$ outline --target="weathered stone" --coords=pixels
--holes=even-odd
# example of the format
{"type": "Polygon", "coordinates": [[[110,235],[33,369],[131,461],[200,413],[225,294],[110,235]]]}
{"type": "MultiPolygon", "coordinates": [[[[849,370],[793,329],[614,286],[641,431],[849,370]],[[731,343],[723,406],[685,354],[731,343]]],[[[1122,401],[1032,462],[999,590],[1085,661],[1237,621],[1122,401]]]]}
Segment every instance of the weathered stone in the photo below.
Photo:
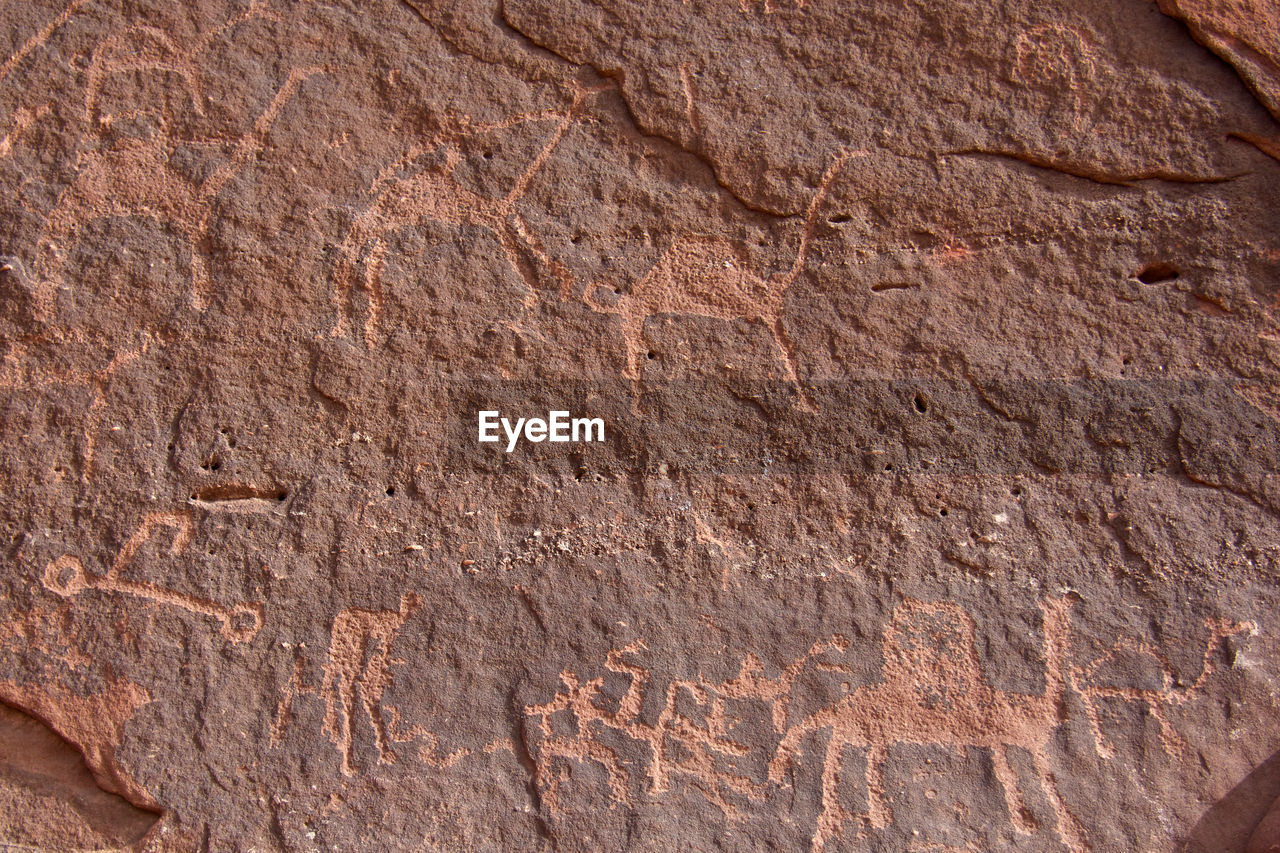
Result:
{"type": "Polygon", "coordinates": [[[1011,3],[787,0],[150,3],[74,0],[7,5],[0,16],[0,466],[0,717],[26,752],[0,754],[0,842],[50,849],[237,850],[1243,850],[1270,843],[1280,719],[1273,697],[1280,670],[1280,326],[1280,177],[1273,8],[1261,3],[1011,3]],[[478,411],[525,419],[561,410],[605,421],[605,441],[478,443],[478,411]]]}

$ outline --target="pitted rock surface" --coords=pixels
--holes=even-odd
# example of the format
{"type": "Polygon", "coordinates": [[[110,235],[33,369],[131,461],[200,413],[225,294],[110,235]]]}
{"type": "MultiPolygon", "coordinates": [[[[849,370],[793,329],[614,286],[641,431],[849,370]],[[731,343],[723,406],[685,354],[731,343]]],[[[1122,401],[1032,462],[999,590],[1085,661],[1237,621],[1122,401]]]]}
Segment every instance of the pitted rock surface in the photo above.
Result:
{"type": "Polygon", "coordinates": [[[507,850],[1246,851],[1273,845],[1280,783],[1280,390],[1280,144],[1275,3],[695,0],[625,3],[570,0],[146,2],[34,0],[0,8],[0,118],[0,742],[0,846],[49,850],[507,850]],[[605,422],[604,442],[505,446],[476,442],[479,410],[526,418],[562,409],[605,422]]]}

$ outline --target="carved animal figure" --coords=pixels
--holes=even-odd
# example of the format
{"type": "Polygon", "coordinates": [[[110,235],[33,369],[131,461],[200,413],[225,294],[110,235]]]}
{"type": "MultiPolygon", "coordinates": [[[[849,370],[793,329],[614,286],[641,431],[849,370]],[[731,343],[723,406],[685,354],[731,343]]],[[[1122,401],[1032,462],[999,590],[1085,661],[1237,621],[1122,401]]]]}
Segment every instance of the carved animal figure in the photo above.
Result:
{"type": "Polygon", "coordinates": [[[415,146],[404,158],[382,171],[372,184],[376,197],[369,207],[356,217],[341,246],[335,270],[333,301],[337,319],[330,334],[345,337],[355,314],[352,297],[358,263],[365,258],[363,284],[369,304],[362,331],[367,346],[374,346],[383,297],[381,274],[387,236],[402,228],[430,221],[452,226],[472,226],[486,229],[495,235],[509,264],[522,276],[526,287],[525,307],[537,304],[536,277],[520,258],[521,241],[539,258],[542,250],[530,239],[514,207],[580,114],[588,95],[597,90],[576,89],[571,107],[563,111],[539,111],[493,125],[466,125],[433,146],[415,146]],[[463,157],[455,141],[481,132],[556,118],[554,129],[545,144],[502,198],[485,197],[461,185],[452,175],[463,157]],[[397,176],[417,160],[443,144],[444,162],[404,177],[397,176]]]}
{"type": "Polygon", "coordinates": [[[391,682],[390,665],[404,662],[391,659],[391,647],[404,622],[422,605],[419,597],[410,591],[401,597],[398,610],[379,611],[348,607],[335,617],[332,627],[328,661],[325,666],[321,691],[326,707],[323,730],[342,753],[342,773],[350,777],[355,774],[352,764],[353,741],[351,727],[355,714],[357,688],[361,704],[374,731],[380,764],[395,762],[387,725],[382,714],[381,702],[383,694],[391,682]]]}
{"type": "Polygon", "coordinates": [[[1016,830],[1031,832],[1029,813],[1017,793],[1016,779],[1006,759],[1009,747],[1027,749],[1057,817],[1059,835],[1073,852],[1086,849],[1082,830],[1063,804],[1048,764],[1046,745],[1065,717],[1066,675],[1070,604],[1056,598],[1041,604],[1044,620],[1045,692],[1039,696],[996,691],[982,676],[976,650],[973,619],[958,606],[909,600],[898,607],[884,633],[882,682],[855,690],[835,705],[816,712],[787,731],[770,766],[770,780],[780,784],[785,768],[795,761],[803,740],[812,733],[829,730],[822,775],[822,807],[812,845],[818,851],[839,835],[850,816],[839,801],[840,767],[848,746],[867,750],[865,781],[868,794],[868,818],[872,827],[883,828],[892,818],[884,799],[883,766],[888,745],[905,743],[984,747],[991,750],[995,774],[1003,788],[1007,806],[1016,830]]]}
{"type": "Polygon", "coordinates": [[[1159,724],[1161,746],[1167,754],[1174,755],[1186,749],[1186,742],[1171,725],[1164,712],[1164,706],[1183,704],[1202,688],[1215,670],[1213,652],[1225,638],[1238,634],[1255,632],[1258,626],[1252,622],[1233,622],[1226,620],[1212,619],[1205,622],[1209,634],[1204,646],[1200,673],[1194,682],[1188,685],[1177,686],[1169,659],[1161,650],[1147,643],[1127,638],[1118,639],[1106,653],[1086,666],[1072,669],[1072,682],[1082,701],[1100,753],[1105,757],[1113,757],[1116,748],[1102,734],[1097,704],[1098,699],[1140,702],[1159,724]],[[1116,660],[1122,654],[1145,657],[1154,662],[1160,673],[1161,686],[1153,690],[1118,685],[1105,681],[1101,673],[1109,662],[1116,660]]]}
{"type": "Polygon", "coordinates": [[[103,91],[110,76],[123,73],[162,72],[177,76],[195,112],[203,116],[203,95],[200,56],[215,39],[239,25],[254,18],[278,19],[278,15],[270,11],[258,0],[251,0],[247,9],[236,14],[192,42],[176,43],[164,30],[145,25],[131,27],[106,38],[95,48],[86,71],[84,119],[91,123],[109,124],[117,116],[100,114],[103,91]]]}
{"type": "MultiPolygon", "coordinates": [[[[839,802],[840,768],[847,747],[866,749],[867,820],[874,829],[886,826],[891,819],[884,792],[883,767],[889,745],[904,743],[988,748],[1015,829],[1026,834],[1035,828],[1021,797],[1007,755],[1011,746],[1026,749],[1056,817],[1058,836],[1073,853],[1089,849],[1081,826],[1064,804],[1049,765],[1047,747],[1056,729],[1065,722],[1068,687],[1084,699],[1100,757],[1114,754],[1103,742],[1092,700],[1098,696],[1147,702],[1153,709],[1160,703],[1182,702],[1202,687],[1213,670],[1209,656],[1224,636],[1252,629],[1252,623],[1210,622],[1201,675],[1192,686],[1175,691],[1166,662],[1164,688],[1154,691],[1079,685],[1080,678],[1092,676],[1096,667],[1069,668],[1070,602],[1059,597],[1042,602],[1046,690],[1038,696],[995,690],[983,677],[977,654],[974,621],[964,610],[949,603],[927,603],[909,599],[897,608],[884,632],[882,681],[856,689],[834,705],[818,711],[788,729],[769,767],[770,780],[779,784],[809,735],[829,731],[823,762],[822,806],[812,844],[816,851],[838,836],[851,816],[839,802]]],[[[1169,750],[1171,727],[1159,715],[1163,741],[1169,750]]]]}
{"type": "Polygon", "coordinates": [[[594,311],[620,316],[627,358],[626,377],[638,380],[645,322],[651,317],[666,314],[705,317],[729,322],[739,319],[764,323],[769,330],[789,380],[798,387],[793,350],[782,323],[785,295],[805,266],[817,213],[848,153],[840,153],[828,168],[807,208],[799,248],[789,271],[764,279],[748,268],[740,247],[720,237],[689,234],[681,236],[661,256],[651,269],[612,305],[600,302],[589,287],[583,297],[594,311]]]}
{"type": "Polygon", "coordinates": [[[64,283],[62,252],[73,243],[86,221],[107,216],[148,216],[174,227],[186,238],[190,251],[194,305],[201,310],[211,289],[201,244],[207,233],[214,200],[235,174],[245,167],[256,152],[261,149],[271,126],[304,81],[324,69],[293,69],[269,105],[257,119],[251,131],[238,138],[227,160],[200,184],[193,183],[168,164],[172,141],[163,132],[150,140],[129,142],[113,149],[82,153],[79,171],[71,186],[63,192],[46,222],[36,266],[42,279],[43,298],[38,310],[46,316],[51,308],[51,291],[64,283]]]}

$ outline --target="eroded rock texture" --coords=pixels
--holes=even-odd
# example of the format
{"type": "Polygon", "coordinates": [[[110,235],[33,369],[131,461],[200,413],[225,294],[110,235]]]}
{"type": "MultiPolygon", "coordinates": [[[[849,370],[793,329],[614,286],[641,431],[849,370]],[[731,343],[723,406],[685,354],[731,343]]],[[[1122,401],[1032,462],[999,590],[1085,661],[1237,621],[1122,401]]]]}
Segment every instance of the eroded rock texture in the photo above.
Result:
{"type": "Polygon", "coordinates": [[[1273,844],[1279,783],[1280,333],[1280,140],[1275,3],[836,0],[135,2],[11,3],[0,10],[0,387],[0,544],[0,719],[41,732],[24,761],[0,756],[0,842],[52,850],[514,850],[1243,851],[1273,844]],[[478,410],[525,418],[559,408],[606,421],[605,442],[501,447],[475,441],[478,410]]]}

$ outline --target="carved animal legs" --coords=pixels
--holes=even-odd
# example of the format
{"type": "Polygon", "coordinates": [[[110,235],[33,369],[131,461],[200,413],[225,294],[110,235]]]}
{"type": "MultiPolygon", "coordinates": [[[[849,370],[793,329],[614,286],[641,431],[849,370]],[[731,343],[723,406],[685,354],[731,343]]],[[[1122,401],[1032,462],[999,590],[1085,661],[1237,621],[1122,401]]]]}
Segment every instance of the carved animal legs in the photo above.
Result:
{"type": "Polygon", "coordinates": [[[1008,762],[1007,745],[996,745],[992,750],[993,773],[1001,786],[1010,820],[1016,831],[1022,834],[1032,834],[1037,828],[1020,794],[1017,784],[1017,780],[1008,762]]]}
{"type": "Polygon", "coordinates": [[[1081,853],[1090,849],[1085,839],[1083,829],[1066,807],[1059,792],[1054,775],[1048,767],[1047,758],[1040,750],[1031,750],[1033,763],[1043,788],[1049,799],[1056,817],[1059,837],[1072,853],[1081,853]]]}
{"type": "Polygon", "coordinates": [[[362,704],[374,731],[380,764],[390,764],[396,761],[396,754],[392,750],[380,704],[381,696],[390,680],[385,645],[382,650],[372,653],[363,674],[358,679],[361,692],[362,704]]]}
{"type": "Polygon", "coordinates": [[[886,827],[893,819],[892,810],[885,801],[884,775],[884,765],[886,758],[886,748],[882,745],[873,745],[868,748],[866,764],[865,780],[868,800],[868,819],[871,826],[878,829],[886,827]]]}

